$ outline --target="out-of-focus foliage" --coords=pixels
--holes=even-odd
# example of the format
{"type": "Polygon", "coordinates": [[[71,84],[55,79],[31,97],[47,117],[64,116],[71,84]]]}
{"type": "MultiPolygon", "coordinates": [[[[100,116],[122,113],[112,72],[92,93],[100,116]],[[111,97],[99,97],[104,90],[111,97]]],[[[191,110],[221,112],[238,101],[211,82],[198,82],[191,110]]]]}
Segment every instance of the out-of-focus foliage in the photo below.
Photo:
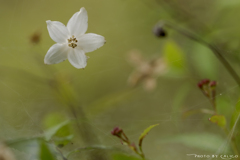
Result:
{"type": "Polygon", "coordinates": [[[114,155],[113,156],[113,160],[139,160],[141,159],[136,157],[130,156],[129,156],[121,154],[116,154],[114,155]]]}
{"type": "Polygon", "coordinates": [[[226,126],[226,118],[222,115],[215,115],[209,118],[209,120],[213,123],[215,123],[219,126],[223,128],[227,127],[226,126]]]}
{"type": "Polygon", "coordinates": [[[196,133],[191,133],[189,134],[184,134],[175,136],[167,137],[166,137],[162,140],[160,140],[160,143],[180,143],[190,147],[198,148],[202,150],[214,152],[221,148],[222,146],[226,147],[225,150],[225,151],[229,151],[229,146],[225,146],[228,145],[225,140],[221,137],[214,134],[206,133],[200,133],[202,134],[196,133]]]}
{"type": "Polygon", "coordinates": [[[39,158],[42,160],[46,160],[46,159],[50,160],[54,160],[55,159],[49,149],[47,145],[43,142],[41,144],[39,158]]]}
{"type": "Polygon", "coordinates": [[[167,62],[171,70],[170,71],[170,75],[172,71],[175,76],[177,74],[182,74],[186,69],[187,68],[183,52],[181,50],[174,42],[168,41],[167,41],[164,47],[163,53],[165,54],[163,55],[167,62]]]}
{"type": "Polygon", "coordinates": [[[149,126],[146,130],[145,128],[144,132],[140,135],[139,140],[139,146],[142,146],[142,142],[143,140],[150,131],[151,129],[159,125],[160,124],[156,124],[154,125],[149,126]]]}
{"type": "Polygon", "coordinates": [[[232,138],[238,147],[240,143],[239,128],[239,88],[224,67],[214,55],[210,49],[169,28],[165,27],[166,37],[156,37],[152,32],[153,27],[161,20],[169,21],[179,27],[183,28],[196,34],[210,44],[214,44],[220,51],[237,73],[240,73],[240,24],[238,16],[240,12],[240,2],[236,0],[105,0],[98,1],[94,0],[51,0],[47,1],[31,0],[10,0],[1,2],[0,9],[1,28],[0,35],[0,139],[15,156],[17,160],[58,159],[68,160],[88,159],[107,160],[107,158],[115,160],[138,160],[140,157],[131,156],[132,152],[127,150],[120,142],[113,138],[110,132],[115,126],[122,126],[131,140],[137,141],[142,130],[154,124],[159,124],[144,142],[143,150],[147,159],[186,159],[187,155],[192,153],[211,154],[222,148],[227,152],[232,154],[234,150],[230,149],[233,142],[228,136],[232,134],[232,138]],[[53,65],[44,65],[43,60],[48,50],[54,43],[49,36],[46,25],[46,20],[59,21],[65,24],[76,11],[85,6],[89,17],[87,33],[97,33],[104,36],[107,42],[103,47],[86,55],[90,57],[87,66],[84,70],[77,70],[66,62],[53,65]],[[129,64],[129,53],[133,50],[138,50],[149,64],[153,67],[156,60],[163,59],[166,64],[167,70],[162,74],[141,74],[141,79],[133,86],[129,86],[128,81],[131,74],[138,70],[136,66],[129,64]],[[216,108],[218,115],[212,110],[211,102],[201,92],[197,86],[198,81],[206,78],[217,81],[216,94],[216,108]],[[142,86],[145,82],[153,88],[148,92],[142,86]],[[211,121],[207,120],[211,117],[211,121]]]}

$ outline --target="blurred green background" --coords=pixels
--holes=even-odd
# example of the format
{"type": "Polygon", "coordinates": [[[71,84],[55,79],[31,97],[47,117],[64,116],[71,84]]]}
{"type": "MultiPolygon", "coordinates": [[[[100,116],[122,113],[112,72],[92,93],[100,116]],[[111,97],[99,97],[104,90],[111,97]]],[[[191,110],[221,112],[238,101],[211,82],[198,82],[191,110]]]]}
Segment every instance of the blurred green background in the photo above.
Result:
{"type": "MultiPolygon", "coordinates": [[[[180,160],[193,159],[186,154],[213,154],[223,144],[227,149],[229,145],[222,143],[228,138],[217,125],[208,122],[209,115],[199,113],[183,118],[186,111],[203,108],[211,109],[211,105],[198,88],[197,83],[202,79],[207,78],[218,81],[217,94],[217,104],[219,113],[225,115],[229,124],[239,96],[239,88],[233,79],[209,49],[185,37],[170,29],[166,28],[167,36],[163,38],[156,37],[151,30],[159,20],[167,20],[172,22],[177,26],[182,27],[194,32],[210,43],[216,44],[223,52],[226,58],[239,74],[240,50],[240,25],[239,21],[240,5],[239,0],[194,0],[77,0],[0,0],[0,17],[1,21],[0,42],[0,140],[4,141],[41,136],[47,129],[64,121],[74,118],[62,97],[56,92],[56,88],[61,90],[62,84],[70,87],[70,91],[77,100],[77,106],[83,109],[88,119],[87,123],[99,138],[102,146],[121,148],[126,154],[135,155],[127,147],[121,144],[119,140],[111,135],[111,130],[116,126],[120,126],[132,141],[137,142],[138,138],[144,129],[153,124],[159,123],[158,127],[154,128],[144,140],[143,149],[148,159],[155,160],[163,160],[176,159],[180,160]],[[96,33],[104,36],[107,42],[103,47],[86,55],[90,57],[87,66],[84,70],[75,69],[68,61],[54,65],[45,65],[43,59],[49,48],[55,43],[49,36],[46,25],[46,20],[59,21],[66,24],[72,15],[82,7],[85,7],[88,13],[89,21],[88,33],[96,33]],[[146,91],[141,83],[134,87],[130,87],[127,82],[129,77],[135,69],[129,62],[128,55],[132,50],[139,50],[145,59],[149,60],[159,57],[164,58],[168,63],[168,72],[157,77],[157,87],[151,91],[146,91]],[[33,38],[34,34],[40,40],[34,43],[33,38]]],[[[81,147],[86,147],[73,123],[70,128],[73,138],[61,150],[65,152],[81,147]]],[[[13,149],[17,159],[26,159],[32,152],[13,149]]],[[[71,159],[85,159],[90,150],[72,154],[71,159]]],[[[107,151],[110,156],[118,151],[107,151]]]]}

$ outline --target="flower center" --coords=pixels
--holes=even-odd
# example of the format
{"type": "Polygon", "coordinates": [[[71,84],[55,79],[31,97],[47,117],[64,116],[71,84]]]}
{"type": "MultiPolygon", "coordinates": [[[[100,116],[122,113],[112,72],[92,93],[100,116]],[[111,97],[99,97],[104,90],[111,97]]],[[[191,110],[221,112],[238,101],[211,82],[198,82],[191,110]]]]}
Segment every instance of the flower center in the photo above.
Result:
{"type": "Polygon", "coordinates": [[[73,48],[77,47],[77,43],[78,41],[74,36],[74,34],[70,39],[66,39],[68,40],[68,46],[73,48]]]}

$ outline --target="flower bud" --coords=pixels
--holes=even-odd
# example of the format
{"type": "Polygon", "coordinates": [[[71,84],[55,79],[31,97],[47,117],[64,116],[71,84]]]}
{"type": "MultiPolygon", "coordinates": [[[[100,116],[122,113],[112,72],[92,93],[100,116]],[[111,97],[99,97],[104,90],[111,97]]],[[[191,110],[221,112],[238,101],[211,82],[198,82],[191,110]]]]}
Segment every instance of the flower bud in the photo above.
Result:
{"type": "Polygon", "coordinates": [[[198,83],[198,87],[201,89],[203,89],[203,86],[209,84],[210,80],[208,79],[204,79],[202,80],[198,83]]]}
{"type": "Polygon", "coordinates": [[[167,34],[163,27],[161,26],[157,26],[159,25],[155,26],[153,29],[153,34],[154,32],[155,36],[160,37],[166,37],[167,35],[167,34]]]}
{"type": "Polygon", "coordinates": [[[115,127],[111,132],[112,135],[116,136],[121,137],[121,135],[123,131],[123,130],[118,127],[115,127]]]}
{"type": "Polygon", "coordinates": [[[211,81],[208,79],[203,79],[202,82],[203,84],[207,84],[211,81]]]}
{"type": "Polygon", "coordinates": [[[210,87],[216,87],[217,83],[216,81],[211,81],[209,84],[210,87]]]}
{"type": "Polygon", "coordinates": [[[200,82],[199,81],[198,86],[201,90],[203,88],[203,84],[204,83],[200,82]]]}

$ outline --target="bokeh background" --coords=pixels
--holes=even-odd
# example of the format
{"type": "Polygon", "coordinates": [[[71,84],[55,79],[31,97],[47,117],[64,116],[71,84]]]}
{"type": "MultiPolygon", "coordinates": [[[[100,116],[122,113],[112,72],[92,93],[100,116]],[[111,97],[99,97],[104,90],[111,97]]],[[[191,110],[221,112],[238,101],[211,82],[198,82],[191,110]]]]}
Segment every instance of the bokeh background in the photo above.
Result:
{"type": "MultiPolygon", "coordinates": [[[[230,127],[231,118],[238,100],[239,88],[233,79],[223,66],[209,49],[168,28],[164,28],[168,36],[163,37],[156,37],[152,31],[155,25],[161,20],[168,20],[177,26],[192,31],[210,43],[216,44],[235,70],[239,74],[240,50],[240,25],[239,20],[240,4],[238,0],[147,0],[48,0],[0,0],[0,18],[1,22],[0,41],[0,140],[6,142],[25,138],[29,139],[43,135],[45,130],[66,120],[73,120],[67,128],[68,134],[73,136],[68,142],[59,148],[64,153],[80,147],[88,147],[78,132],[74,118],[63,95],[70,93],[76,101],[75,107],[85,111],[84,121],[79,114],[79,120],[84,122],[90,127],[98,138],[100,144],[114,149],[99,152],[111,156],[115,154],[123,153],[138,157],[129,149],[120,143],[119,139],[111,135],[111,130],[119,125],[133,142],[137,143],[139,135],[150,125],[160,123],[149,134],[144,141],[143,148],[147,158],[153,160],[163,160],[176,159],[180,160],[195,159],[187,154],[210,155],[216,153],[218,149],[228,150],[227,135],[216,125],[208,121],[210,115],[197,112],[186,116],[187,111],[201,109],[212,109],[208,99],[202,94],[197,85],[200,80],[206,78],[217,81],[217,104],[219,113],[225,115],[230,127]],[[45,65],[43,59],[49,48],[55,43],[49,36],[46,25],[46,20],[59,21],[66,24],[72,15],[83,6],[88,11],[89,23],[88,33],[96,33],[104,36],[107,42],[103,47],[86,55],[89,56],[87,67],[83,70],[76,69],[67,61],[54,65],[45,65]],[[128,84],[129,77],[137,68],[130,63],[129,54],[134,51],[142,55],[146,61],[161,58],[166,61],[167,71],[156,77],[157,85],[150,91],[144,88],[144,82],[140,81],[134,87],[128,84]]],[[[16,144],[21,146],[10,146],[17,159],[28,159],[39,158],[29,148],[29,144],[16,144]]],[[[68,159],[85,159],[92,150],[75,153],[68,159]]],[[[38,145],[31,144],[32,148],[38,145]]]]}

